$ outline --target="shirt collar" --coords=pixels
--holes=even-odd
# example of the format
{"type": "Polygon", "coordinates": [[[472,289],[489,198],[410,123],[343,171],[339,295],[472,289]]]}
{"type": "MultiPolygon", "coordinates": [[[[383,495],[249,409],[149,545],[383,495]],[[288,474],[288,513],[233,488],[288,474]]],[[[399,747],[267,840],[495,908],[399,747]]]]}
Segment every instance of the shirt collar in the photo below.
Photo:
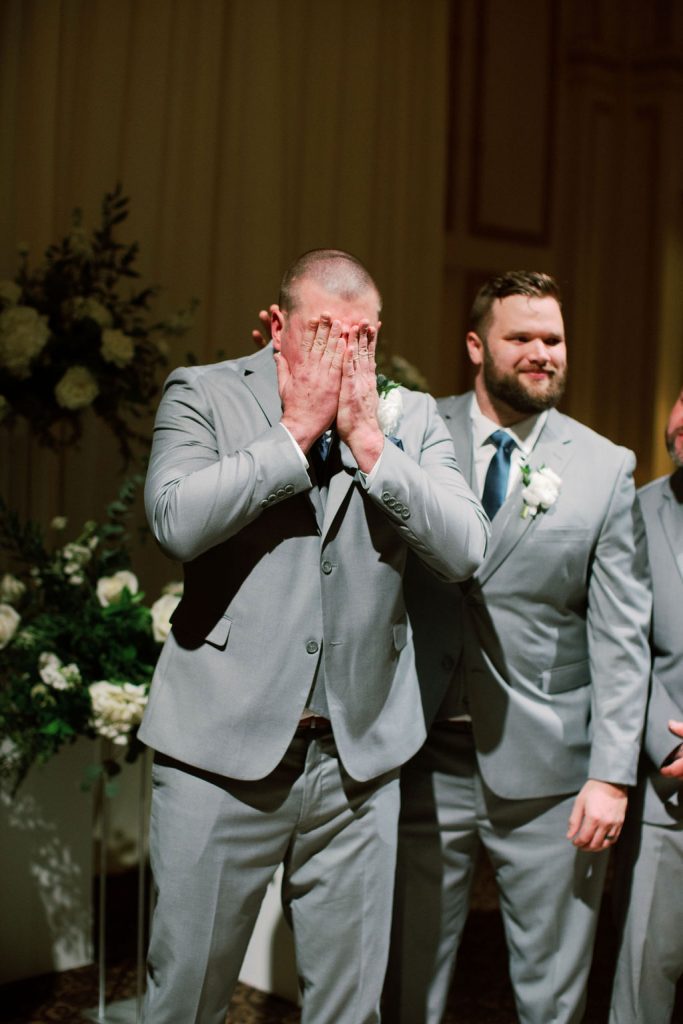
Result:
{"type": "Polygon", "coordinates": [[[533,415],[519,421],[513,425],[503,428],[488,417],[482,413],[474,393],[473,392],[470,413],[472,423],[473,445],[475,450],[484,446],[493,432],[499,429],[503,429],[512,436],[522,453],[527,456],[531,453],[546,422],[548,415],[548,410],[533,415]]]}

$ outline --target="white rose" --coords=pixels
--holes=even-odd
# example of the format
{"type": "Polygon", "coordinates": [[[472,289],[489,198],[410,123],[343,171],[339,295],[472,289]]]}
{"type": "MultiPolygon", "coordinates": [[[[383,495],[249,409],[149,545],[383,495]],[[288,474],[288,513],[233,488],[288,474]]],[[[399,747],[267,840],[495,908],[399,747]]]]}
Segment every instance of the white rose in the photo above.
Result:
{"type": "Polygon", "coordinates": [[[17,630],[21,617],[11,605],[4,603],[0,603],[0,649],[5,648],[12,639],[17,630]]]}
{"type": "Polygon", "coordinates": [[[403,413],[403,400],[399,388],[392,388],[391,390],[379,396],[377,411],[377,421],[384,434],[388,436],[395,436],[403,413]]]}
{"type": "Polygon", "coordinates": [[[49,338],[49,330],[47,317],[38,314],[36,310],[30,307],[17,305],[8,307],[0,315],[0,364],[13,376],[23,379],[29,376],[31,362],[43,349],[49,338]]]}
{"type": "Polygon", "coordinates": [[[111,740],[118,745],[125,745],[128,741],[131,730],[141,722],[147,699],[145,686],[128,683],[116,685],[103,680],[90,685],[89,690],[93,711],[93,724],[97,733],[111,740]]]}
{"type": "Polygon", "coordinates": [[[182,596],[184,588],[184,585],[182,581],[171,581],[162,588],[162,594],[166,595],[166,594],[182,596]]]}
{"type": "Polygon", "coordinates": [[[95,379],[88,369],[82,366],[75,366],[68,369],[55,387],[55,397],[59,405],[70,410],[77,410],[89,406],[99,394],[99,388],[95,379]]]}
{"type": "Polygon", "coordinates": [[[134,344],[133,339],[122,331],[117,329],[106,329],[102,331],[101,353],[104,360],[120,368],[124,368],[132,361],[134,354],[134,344]]]}
{"type": "Polygon", "coordinates": [[[102,328],[110,327],[112,323],[112,316],[109,310],[100,302],[90,297],[80,296],[76,296],[67,301],[64,305],[64,311],[72,316],[75,320],[89,319],[93,320],[96,324],[102,328]]]}
{"type": "Polygon", "coordinates": [[[55,516],[52,520],[50,524],[51,528],[57,531],[62,531],[66,528],[68,521],[65,516],[55,516]]]}
{"type": "Polygon", "coordinates": [[[22,291],[20,287],[13,281],[8,279],[0,280],[0,300],[6,304],[13,306],[18,304],[21,297],[22,291]]]}
{"type": "Polygon", "coordinates": [[[178,594],[165,593],[152,605],[151,610],[154,639],[158,642],[164,642],[170,633],[171,626],[170,617],[180,602],[181,598],[178,594]]]}
{"type": "Polygon", "coordinates": [[[138,580],[134,574],[127,570],[121,570],[108,577],[101,577],[97,582],[96,589],[97,597],[102,607],[105,607],[117,601],[122,595],[124,588],[127,588],[131,594],[137,594],[139,587],[138,580]]]}
{"type": "Polygon", "coordinates": [[[11,574],[5,573],[0,580],[0,601],[10,604],[14,604],[20,601],[26,591],[26,585],[20,580],[11,574]]]}
{"type": "Polygon", "coordinates": [[[532,472],[529,484],[522,491],[522,498],[532,514],[536,514],[539,508],[547,510],[556,502],[561,486],[561,479],[550,467],[543,467],[540,469],[532,472]]]}

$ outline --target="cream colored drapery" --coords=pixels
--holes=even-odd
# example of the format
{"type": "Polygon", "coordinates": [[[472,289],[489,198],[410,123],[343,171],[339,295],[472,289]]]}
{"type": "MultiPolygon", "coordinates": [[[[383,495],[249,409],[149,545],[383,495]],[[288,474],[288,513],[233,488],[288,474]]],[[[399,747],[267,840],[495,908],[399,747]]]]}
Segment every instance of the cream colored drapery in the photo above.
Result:
{"type": "MultiPolygon", "coordinates": [[[[275,298],[281,271],[300,251],[325,244],[348,248],[365,260],[376,276],[385,300],[384,333],[392,346],[431,372],[430,339],[439,329],[442,271],[448,9],[443,0],[200,0],[0,0],[0,180],[4,199],[0,216],[0,276],[14,273],[16,245],[24,242],[36,256],[68,228],[70,209],[79,204],[91,223],[103,194],[119,180],[132,200],[132,215],[123,228],[126,240],[139,240],[143,280],[164,285],[158,311],[169,312],[196,295],[201,303],[192,337],[177,344],[172,361],[181,363],[189,346],[202,361],[249,352],[258,309],[275,298]]],[[[113,449],[94,423],[79,454],[69,453],[59,464],[17,435],[0,482],[14,503],[46,516],[68,507],[91,514],[99,508],[118,467],[113,449]]]]}

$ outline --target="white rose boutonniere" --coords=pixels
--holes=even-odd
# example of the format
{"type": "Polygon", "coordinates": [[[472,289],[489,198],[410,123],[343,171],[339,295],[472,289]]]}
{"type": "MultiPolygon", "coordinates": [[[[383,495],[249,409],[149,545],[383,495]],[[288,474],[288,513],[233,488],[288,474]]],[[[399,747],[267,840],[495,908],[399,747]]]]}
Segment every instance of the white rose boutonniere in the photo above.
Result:
{"type": "Polygon", "coordinates": [[[522,464],[520,468],[524,486],[522,492],[524,506],[521,514],[523,518],[534,517],[541,511],[547,511],[557,500],[561,488],[562,480],[551,468],[544,466],[537,470],[532,468],[527,464],[522,464]]]}
{"type": "Polygon", "coordinates": [[[392,380],[381,374],[377,374],[377,389],[379,397],[377,412],[377,419],[380,427],[386,436],[395,436],[403,414],[403,401],[398,382],[392,380]]]}

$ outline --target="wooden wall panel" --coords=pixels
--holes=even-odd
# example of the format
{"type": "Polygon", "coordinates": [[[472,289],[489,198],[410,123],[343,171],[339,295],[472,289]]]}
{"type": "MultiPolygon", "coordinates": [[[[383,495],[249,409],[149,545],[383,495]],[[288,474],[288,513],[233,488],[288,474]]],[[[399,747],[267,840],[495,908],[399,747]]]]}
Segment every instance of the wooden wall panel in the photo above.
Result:
{"type": "Polygon", "coordinates": [[[546,0],[526,0],[523,5],[507,3],[503,0],[487,0],[477,5],[476,50],[473,123],[471,132],[470,229],[472,235],[542,245],[549,240],[556,98],[555,56],[556,38],[556,5],[546,0]]]}

